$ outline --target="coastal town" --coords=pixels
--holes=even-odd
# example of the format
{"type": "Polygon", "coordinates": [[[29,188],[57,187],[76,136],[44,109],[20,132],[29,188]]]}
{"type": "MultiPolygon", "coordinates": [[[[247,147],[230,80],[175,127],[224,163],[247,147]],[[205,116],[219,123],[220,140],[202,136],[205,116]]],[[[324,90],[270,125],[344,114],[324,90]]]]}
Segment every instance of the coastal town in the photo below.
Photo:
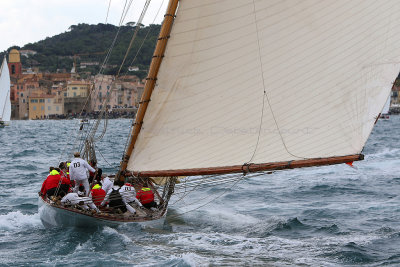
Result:
{"type": "Polygon", "coordinates": [[[1,195],[0,222],[0,266],[267,266],[400,266],[400,196],[400,150],[398,146],[400,139],[400,2],[396,0],[313,1],[231,0],[144,0],[26,1],[4,0],[0,17],[0,187],[1,195]]]}
{"type": "Polygon", "coordinates": [[[140,98],[144,88],[144,81],[133,75],[122,75],[117,78],[113,75],[89,75],[83,79],[76,70],[78,68],[83,69],[89,64],[100,64],[97,62],[81,62],[79,66],[74,65],[70,71],[62,70],[56,73],[40,72],[38,68],[24,67],[21,62],[21,57],[28,57],[36,52],[29,50],[22,50],[12,49],[8,54],[8,65],[11,83],[10,89],[11,111],[11,119],[16,120],[20,120],[29,119],[33,120],[42,119],[62,119],[79,117],[82,114],[95,118],[105,104],[110,117],[132,117],[136,110],[139,104],[140,98]]]}
{"type": "MultiPolygon", "coordinates": [[[[10,90],[11,110],[11,119],[16,120],[22,120],[29,119],[33,120],[52,119],[63,119],[80,117],[83,113],[86,117],[96,118],[105,103],[110,118],[121,117],[133,117],[139,104],[145,81],[134,75],[124,75],[117,78],[113,75],[107,75],[99,74],[86,76],[86,79],[81,78],[77,69],[83,69],[99,62],[80,62],[79,66],[74,65],[70,71],[64,70],[55,73],[45,72],[40,72],[38,68],[24,67],[21,62],[21,57],[28,57],[37,53],[32,50],[23,50],[11,49],[8,55],[8,66],[10,74],[11,84],[10,90]]],[[[400,80],[399,76],[393,85],[390,104],[390,113],[395,114],[400,114],[400,80]]],[[[129,70],[136,70],[134,66],[129,70]]]]}

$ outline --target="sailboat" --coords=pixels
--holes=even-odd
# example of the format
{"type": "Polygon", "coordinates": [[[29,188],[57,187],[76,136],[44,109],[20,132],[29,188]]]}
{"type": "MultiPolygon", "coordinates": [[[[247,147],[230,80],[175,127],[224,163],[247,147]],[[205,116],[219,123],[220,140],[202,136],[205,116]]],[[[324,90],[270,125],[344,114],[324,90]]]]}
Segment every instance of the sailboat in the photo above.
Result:
{"type": "MultiPolygon", "coordinates": [[[[170,198],[178,186],[176,177],[189,177],[185,180],[206,184],[212,176],[215,185],[230,175],[242,176],[270,171],[347,163],[363,160],[362,150],[389,95],[391,86],[400,69],[399,15],[400,5],[394,0],[378,2],[371,0],[302,1],[212,0],[170,0],[166,12],[147,77],[144,91],[115,180],[133,183],[147,182],[156,193],[158,209],[143,215],[127,216],[119,214],[93,214],[61,206],[56,202],[40,196],[42,222],[52,225],[67,223],[83,225],[93,222],[111,224],[158,221],[165,218],[170,198]],[[157,185],[158,178],[164,181],[157,185]]],[[[84,151],[86,159],[93,151],[94,135],[88,134],[84,151]]]]}
{"type": "Polygon", "coordinates": [[[380,117],[380,119],[387,120],[389,119],[389,113],[391,101],[391,97],[390,94],[385,104],[381,114],[380,117]]]}
{"type": "Polygon", "coordinates": [[[0,128],[4,128],[4,126],[8,125],[10,121],[11,117],[11,111],[10,90],[10,80],[9,71],[6,59],[6,57],[4,57],[2,64],[0,68],[0,128]]]}

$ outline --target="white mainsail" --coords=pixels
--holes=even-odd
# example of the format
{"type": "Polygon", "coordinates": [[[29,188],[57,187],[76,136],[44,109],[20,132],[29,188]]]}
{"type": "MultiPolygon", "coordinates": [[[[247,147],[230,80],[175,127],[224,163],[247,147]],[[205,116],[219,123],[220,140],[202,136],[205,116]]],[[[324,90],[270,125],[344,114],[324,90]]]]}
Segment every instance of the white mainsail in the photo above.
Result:
{"type": "Polygon", "coordinates": [[[9,71],[7,63],[6,58],[4,58],[0,69],[0,121],[9,122],[11,118],[11,111],[10,92],[10,80],[9,71]]]}
{"type": "Polygon", "coordinates": [[[146,171],[201,168],[240,165],[247,163],[264,163],[349,155],[360,153],[390,92],[391,85],[400,70],[400,6],[396,0],[377,1],[373,0],[294,0],[290,1],[234,0],[184,0],[180,3],[154,91],[143,121],[143,126],[126,169],[133,171],[146,171]]]}

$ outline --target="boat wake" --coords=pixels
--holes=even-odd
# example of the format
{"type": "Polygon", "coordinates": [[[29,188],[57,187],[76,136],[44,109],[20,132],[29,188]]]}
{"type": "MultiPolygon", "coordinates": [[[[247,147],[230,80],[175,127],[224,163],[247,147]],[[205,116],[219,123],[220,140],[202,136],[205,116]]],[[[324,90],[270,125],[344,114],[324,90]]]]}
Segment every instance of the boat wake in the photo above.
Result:
{"type": "Polygon", "coordinates": [[[25,214],[20,211],[13,211],[6,214],[4,214],[0,215],[0,230],[11,230],[26,229],[30,229],[34,228],[37,229],[41,229],[44,227],[43,226],[40,220],[39,213],[31,214],[25,214]]]}

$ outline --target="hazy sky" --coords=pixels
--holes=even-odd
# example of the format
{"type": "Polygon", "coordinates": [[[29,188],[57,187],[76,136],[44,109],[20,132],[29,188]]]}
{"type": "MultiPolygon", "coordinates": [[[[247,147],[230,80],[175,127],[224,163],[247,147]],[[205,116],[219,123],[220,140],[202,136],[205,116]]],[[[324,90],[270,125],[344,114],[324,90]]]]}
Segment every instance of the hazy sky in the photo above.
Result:
{"type": "MultiPolygon", "coordinates": [[[[32,43],[64,32],[68,30],[69,26],[81,23],[95,24],[100,23],[105,23],[110,0],[0,0],[1,11],[0,14],[0,52],[5,50],[14,45],[22,46],[28,43],[32,43]]],[[[129,11],[123,23],[134,21],[137,22],[146,0],[111,0],[107,22],[118,26],[125,3],[132,1],[129,11]]],[[[167,4],[168,0],[152,0],[142,24],[147,25],[151,23],[161,23],[167,4]],[[157,17],[155,17],[161,5],[161,9],[157,17]]]]}

